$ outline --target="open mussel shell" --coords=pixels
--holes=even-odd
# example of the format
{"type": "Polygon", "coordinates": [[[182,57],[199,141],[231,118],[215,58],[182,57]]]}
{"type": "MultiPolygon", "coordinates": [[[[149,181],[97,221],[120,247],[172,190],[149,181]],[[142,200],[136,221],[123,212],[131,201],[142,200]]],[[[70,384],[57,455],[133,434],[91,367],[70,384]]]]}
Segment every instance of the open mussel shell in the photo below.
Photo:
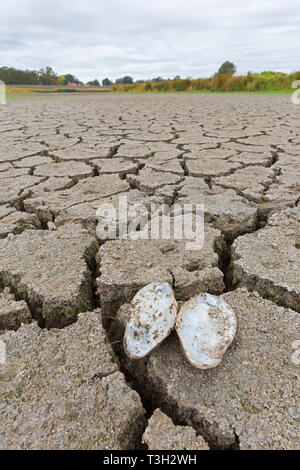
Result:
{"type": "Polygon", "coordinates": [[[177,316],[175,327],[181,343],[182,349],[188,361],[194,366],[201,369],[207,369],[215,367],[220,363],[226,350],[234,338],[237,324],[234,312],[226,302],[219,298],[209,294],[201,294],[192,298],[182,306],[177,316]]]}
{"type": "Polygon", "coordinates": [[[135,359],[141,358],[147,355],[165,339],[170,333],[174,326],[177,313],[177,303],[171,286],[166,282],[164,283],[154,282],[142,288],[135,296],[131,302],[129,320],[126,327],[123,344],[125,352],[130,358],[135,359]]]}

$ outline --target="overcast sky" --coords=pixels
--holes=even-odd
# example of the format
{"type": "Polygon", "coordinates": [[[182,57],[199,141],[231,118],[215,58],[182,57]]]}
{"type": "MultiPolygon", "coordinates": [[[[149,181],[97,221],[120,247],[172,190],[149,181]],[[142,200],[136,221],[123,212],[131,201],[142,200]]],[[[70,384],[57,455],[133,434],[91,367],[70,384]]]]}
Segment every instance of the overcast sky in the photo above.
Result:
{"type": "Polygon", "coordinates": [[[204,0],[74,0],[70,1],[56,0],[10,0],[1,2],[0,31],[0,66],[11,66],[23,69],[38,69],[48,64],[59,74],[72,73],[84,81],[95,78],[102,79],[106,77],[113,79],[129,74],[135,79],[145,78],[182,76],[202,77],[212,75],[224,60],[231,60],[237,65],[239,74],[269,70],[292,72],[300,69],[300,0],[204,0]]]}

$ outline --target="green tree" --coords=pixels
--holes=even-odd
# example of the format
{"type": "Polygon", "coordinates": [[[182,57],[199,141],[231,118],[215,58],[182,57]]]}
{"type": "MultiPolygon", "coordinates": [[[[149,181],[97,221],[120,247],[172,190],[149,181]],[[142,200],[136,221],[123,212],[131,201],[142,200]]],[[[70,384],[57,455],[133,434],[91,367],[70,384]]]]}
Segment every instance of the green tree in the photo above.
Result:
{"type": "Polygon", "coordinates": [[[77,85],[81,84],[80,80],[75,76],[72,74],[65,74],[64,76],[64,80],[63,84],[66,85],[69,83],[76,83],[77,85]]]}
{"type": "Polygon", "coordinates": [[[44,68],[40,69],[39,74],[39,80],[40,84],[45,85],[54,85],[56,84],[57,76],[56,74],[51,67],[47,66],[44,68]]]}
{"type": "Polygon", "coordinates": [[[234,63],[229,61],[225,61],[220,67],[218,70],[217,75],[230,73],[230,74],[234,75],[235,74],[237,69],[234,63]]]}
{"type": "Polygon", "coordinates": [[[122,78],[120,78],[116,80],[116,84],[133,84],[133,78],[129,76],[125,76],[122,78]]]}
{"type": "Polygon", "coordinates": [[[12,84],[31,85],[35,85],[39,84],[39,75],[37,71],[23,70],[16,69],[12,67],[11,68],[5,67],[0,67],[0,80],[4,81],[7,85],[12,84]]]}
{"type": "Polygon", "coordinates": [[[106,78],[102,80],[102,85],[105,86],[112,86],[113,84],[113,83],[110,79],[106,78]]]}
{"type": "Polygon", "coordinates": [[[132,77],[128,76],[124,76],[126,77],[123,77],[123,83],[126,84],[133,84],[133,82],[134,82],[132,77]]]}
{"type": "Polygon", "coordinates": [[[87,85],[92,86],[97,86],[95,87],[100,86],[101,86],[99,81],[98,79],[94,79],[94,80],[87,82],[87,85]]]}

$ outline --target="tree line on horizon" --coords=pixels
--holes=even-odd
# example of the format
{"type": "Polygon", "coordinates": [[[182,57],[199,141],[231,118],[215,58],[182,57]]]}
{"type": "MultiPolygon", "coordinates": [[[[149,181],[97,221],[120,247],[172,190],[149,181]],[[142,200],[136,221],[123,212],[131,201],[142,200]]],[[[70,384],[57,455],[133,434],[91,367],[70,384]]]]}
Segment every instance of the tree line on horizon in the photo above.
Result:
{"type": "MultiPolygon", "coordinates": [[[[74,75],[70,73],[63,75],[57,75],[51,67],[47,66],[38,70],[23,70],[12,67],[0,67],[0,79],[8,85],[41,85],[64,86],[70,84],[80,86],[85,85],[85,84],[74,75]]],[[[111,86],[115,83],[108,78],[104,78],[101,83],[96,77],[95,79],[87,82],[86,85],[91,86],[96,87],[105,86],[111,86]]],[[[117,79],[115,82],[117,84],[133,84],[134,82],[133,78],[129,76],[117,79]]]]}
{"type": "Polygon", "coordinates": [[[10,67],[0,67],[0,80],[4,81],[7,85],[41,85],[64,86],[70,84],[80,86],[86,85],[94,87],[100,87],[102,82],[102,87],[111,87],[115,91],[135,92],[146,91],[191,91],[195,90],[222,91],[252,91],[275,90],[279,89],[290,88],[292,81],[300,80],[300,72],[289,74],[278,72],[266,71],[259,73],[248,72],[248,75],[235,76],[237,69],[236,65],[230,61],[225,61],[219,68],[217,72],[211,77],[194,79],[190,77],[182,78],[178,75],[173,78],[164,78],[160,76],[145,80],[135,80],[129,75],[116,79],[114,82],[108,78],[103,79],[101,83],[98,79],[91,80],[85,84],[72,74],[57,75],[51,67],[47,66],[38,70],[21,70],[10,67]]]}
{"type": "MultiPolygon", "coordinates": [[[[70,84],[70,83],[79,86],[85,85],[76,76],[70,73],[63,75],[57,75],[51,67],[47,66],[38,70],[22,70],[11,67],[0,67],[0,80],[4,81],[8,85],[45,85],[62,86],[70,84]]],[[[93,80],[86,83],[87,85],[94,86],[102,86],[97,78],[93,80]]],[[[112,81],[107,78],[101,81],[103,86],[109,86],[114,85],[112,81]]]]}
{"type": "MultiPolygon", "coordinates": [[[[9,85],[63,85],[74,84],[80,86],[85,84],[72,74],[57,75],[49,65],[39,70],[22,70],[11,67],[0,67],[0,79],[9,85]]],[[[131,85],[135,83],[142,84],[148,81],[158,83],[166,80],[160,76],[154,78],[150,80],[139,80],[135,81],[131,76],[125,76],[117,79],[114,82],[108,78],[102,79],[102,86],[123,85],[131,85]]],[[[222,65],[217,73],[226,73],[228,72],[235,73],[236,67],[232,62],[226,61],[222,65]]],[[[97,78],[87,82],[86,85],[93,86],[101,86],[100,82],[97,78]]],[[[181,80],[181,76],[177,75],[172,80],[181,80]]],[[[169,77],[167,80],[171,80],[169,77]]]]}

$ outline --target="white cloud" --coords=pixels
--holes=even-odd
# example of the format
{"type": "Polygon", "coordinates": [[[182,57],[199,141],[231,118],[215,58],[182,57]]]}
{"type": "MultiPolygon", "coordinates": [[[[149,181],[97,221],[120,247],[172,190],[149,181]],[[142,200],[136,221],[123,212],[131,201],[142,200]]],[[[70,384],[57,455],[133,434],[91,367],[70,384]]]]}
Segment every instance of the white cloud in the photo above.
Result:
{"type": "Polygon", "coordinates": [[[81,1],[63,2],[56,0],[49,3],[32,0],[12,0],[1,5],[0,30],[0,67],[4,65],[30,69],[50,65],[59,73],[73,73],[84,81],[97,77],[101,79],[107,76],[113,79],[128,74],[136,79],[158,76],[171,77],[175,75],[199,77],[212,75],[224,60],[231,60],[237,64],[239,74],[249,71],[278,70],[289,72],[300,69],[298,47],[300,40],[300,13],[297,0],[267,0],[263,2],[256,0],[247,3],[234,0],[188,1],[170,0],[143,2],[137,0],[81,1]]]}

